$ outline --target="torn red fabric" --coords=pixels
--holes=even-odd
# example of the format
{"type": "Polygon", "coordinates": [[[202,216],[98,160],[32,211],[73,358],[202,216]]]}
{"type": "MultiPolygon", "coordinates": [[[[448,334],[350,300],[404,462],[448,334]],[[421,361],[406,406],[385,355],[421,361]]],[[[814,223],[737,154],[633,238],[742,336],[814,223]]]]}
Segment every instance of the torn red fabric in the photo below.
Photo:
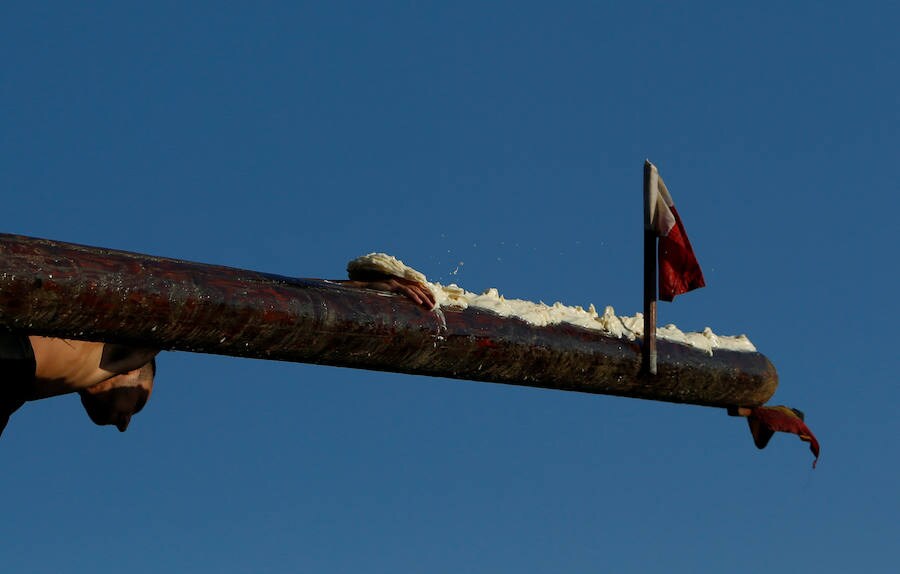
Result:
{"type": "Polygon", "coordinates": [[[671,302],[675,296],[705,286],[705,281],[682,221],[675,207],[672,199],[656,167],[651,165],[650,196],[649,200],[651,225],[659,239],[658,250],[658,263],[659,299],[671,302]]]}
{"type": "Polygon", "coordinates": [[[775,406],[773,407],[757,407],[752,409],[748,419],[748,424],[756,446],[761,450],[765,447],[775,432],[786,432],[798,435],[801,440],[810,443],[810,449],[815,457],[813,467],[815,469],[820,450],[818,441],[804,421],[804,416],[801,411],[785,406],[775,406]]]}

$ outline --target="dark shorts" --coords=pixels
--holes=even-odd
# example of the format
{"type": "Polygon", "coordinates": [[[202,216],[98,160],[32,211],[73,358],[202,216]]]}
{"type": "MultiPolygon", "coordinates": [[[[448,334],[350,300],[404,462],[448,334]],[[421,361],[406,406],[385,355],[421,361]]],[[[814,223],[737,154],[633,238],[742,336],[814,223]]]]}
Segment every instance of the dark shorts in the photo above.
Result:
{"type": "Polygon", "coordinates": [[[32,347],[27,335],[13,332],[0,328],[0,399],[7,401],[23,400],[29,390],[34,379],[36,365],[32,347]]]}

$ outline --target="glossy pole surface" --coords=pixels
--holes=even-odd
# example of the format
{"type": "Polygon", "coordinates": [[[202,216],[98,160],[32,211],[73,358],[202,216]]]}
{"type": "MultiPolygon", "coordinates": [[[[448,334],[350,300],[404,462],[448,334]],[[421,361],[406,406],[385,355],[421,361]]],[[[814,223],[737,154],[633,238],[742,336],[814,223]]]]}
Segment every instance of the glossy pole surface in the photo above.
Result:
{"type": "Polygon", "coordinates": [[[350,287],[322,280],[292,278],[251,271],[27,237],[0,234],[0,324],[36,334],[122,343],[165,349],[328,365],[593,393],[721,407],[762,405],[771,397],[777,385],[777,374],[769,359],[758,353],[717,351],[711,356],[694,348],[664,340],[657,341],[658,375],[642,376],[640,342],[608,337],[599,332],[567,324],[539,327],[477,309],[444,308],[436,312],[425,311],[402,296],[350,287]]]}

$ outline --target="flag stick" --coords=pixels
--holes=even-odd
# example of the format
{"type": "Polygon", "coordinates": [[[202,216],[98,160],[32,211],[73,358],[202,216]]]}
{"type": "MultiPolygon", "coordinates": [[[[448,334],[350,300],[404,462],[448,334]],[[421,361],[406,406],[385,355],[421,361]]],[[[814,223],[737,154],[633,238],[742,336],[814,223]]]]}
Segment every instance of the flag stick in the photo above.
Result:
{"type": "Polygon", "coordinates": [[[646,375],[657,375],[657,349],[656,340],[657,306],[657,238],[652,225],[651,216],[651,184],[652,164],[646,159],[644,166],[644,202],[644,299],[643,303],[644,325],[644,339],[642,347],[642,373],[646,375]]]}

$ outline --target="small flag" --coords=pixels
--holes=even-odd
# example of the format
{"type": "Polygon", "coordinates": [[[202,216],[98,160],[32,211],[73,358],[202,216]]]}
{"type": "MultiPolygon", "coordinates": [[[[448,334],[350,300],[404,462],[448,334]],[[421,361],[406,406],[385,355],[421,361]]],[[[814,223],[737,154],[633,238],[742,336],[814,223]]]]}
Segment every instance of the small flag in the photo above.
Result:
{"type": "Polygon", "coordinates": [[[648,204],[650,212],[650,224],[658,237],[659,299],[672,302],[675,296],[705,286],[705,281],[682,222],[671,197],[656,167],[650,163],[651,169],[648,204]]]}
{"type": "Polygon", "coordinates": [[[785,406],[777,406],[773,407],[757,407],[752,409],[748,417],[748,424],[756,446],[761,450],[765,447],[775,432],[786,432],[798,435],[801,440],[810,443],[810,449],[815,457],[812,468],[815,468],[819,455],[820,450],[818,441],[804,421],[804,415],[801,411],[785,406]]]}

